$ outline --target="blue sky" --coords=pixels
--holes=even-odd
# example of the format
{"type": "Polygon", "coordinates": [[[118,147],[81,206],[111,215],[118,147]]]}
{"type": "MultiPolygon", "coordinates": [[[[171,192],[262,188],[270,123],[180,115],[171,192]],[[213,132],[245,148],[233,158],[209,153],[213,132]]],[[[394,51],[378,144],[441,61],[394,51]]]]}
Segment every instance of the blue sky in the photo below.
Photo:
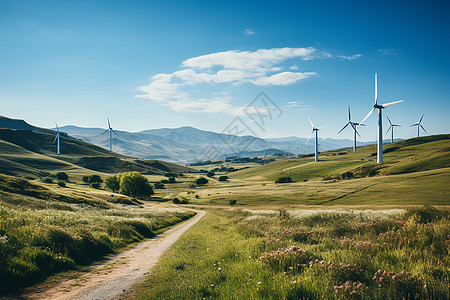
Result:
{"type": "MultiPolygon", "coordinates": [[[[336,134],[347,121],[347,106],[351,104],[353,121],[360,121],[371,108],[374,98],[374,73],[378,72],[379,102],[383,103],[402,99],[406,101],[383,110],[393,122],[404,126],[396,130],[396,136],[406,138],[416,134],[415,128],[409,127],[425,114],[423,125],[429,134],[448,133],[450,128],[449,112],[450,108],[450,1],[157,1],[72,1],[0,0],[0,115],[23,119],[36,126],[53,127],[54,121],[61,125],[75,125],[85,127],[106,127],[106,117],[110,118],[114,129],[136,131],[154,128],[188,126],[220,132],[238,118],[260,137],[308,136],[310,132],[309,115],[317,126],[328,126],[319,132],[321,137],[338,138],[352,138],[351,130],[336,134]],[[272,101],[268,107],[275,109],[261,128],[244,112],[261,111],[261,106],[244,109],[263,91],[272,101]]],[[[360,130],[363,141],[376,140],[376,118],[374,113],[360,130]]]]}

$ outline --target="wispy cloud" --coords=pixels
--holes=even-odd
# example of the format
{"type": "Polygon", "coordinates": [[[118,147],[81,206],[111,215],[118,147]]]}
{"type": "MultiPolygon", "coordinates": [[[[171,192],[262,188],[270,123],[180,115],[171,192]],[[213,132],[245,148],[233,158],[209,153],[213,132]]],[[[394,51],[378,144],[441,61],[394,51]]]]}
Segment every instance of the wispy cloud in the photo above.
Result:
{"type": "Polygon", "coordinates": [[[378,52],[383,55],[387,55],[392,53],[394,50],[395,49],[378,49],[378,52]]]}
{"type": "Polygon", "coordinates": [[[312,105],[307,105],[303,102],[299,101],[290,101],[286,106],[286,107],[291,108],[297,108],[299,110],[305,110],[310,108],[311,106],[312,105]]]}
{"type": "Polygon", "coordinates": [[[346,60],[352,60],[362,57],[362,55],[360,54],[354,54],[356,55],[348,56],[343,55],[339,55],[336,57],[346,60]]]}
{"type": "Polygon", "coordinates": [[[329,53],[309,47],[307,48],[284,48],[262,49],[255,51],[247,51],[233,50],[208,54],[188,59],[182,62],[181,69],[171,73],[162,73],[151,77],[148,85],[138,87],[137,90],[143,93],[136,96],[137,97],[149,99],[178,112],[201,112],[212,113],[223,112],[235,115],[241,115],[244,107],[232,106],[231,97],[215,92],[210,97],[199,99],[193,99],[191,90],[195,86],[201,89],[201,85],[213,85],[216,89],[226,85],[230,87],[245,84],[250,84],[258,86],[283,86],[295,84],[317,74],[313,72],[293,72],[299,68],[296,64],[290,67],[291,71],[282,71],[286,68],[279,65],[290,59],[309,60],[332,57],[329,53]]]}
{"type": "Polygon", "coordinates": [[[246,35],[254,35],[255,33],[253,29],[247,28],[249,29],[245,29],[245,31],[244,31],[246,35]]]}

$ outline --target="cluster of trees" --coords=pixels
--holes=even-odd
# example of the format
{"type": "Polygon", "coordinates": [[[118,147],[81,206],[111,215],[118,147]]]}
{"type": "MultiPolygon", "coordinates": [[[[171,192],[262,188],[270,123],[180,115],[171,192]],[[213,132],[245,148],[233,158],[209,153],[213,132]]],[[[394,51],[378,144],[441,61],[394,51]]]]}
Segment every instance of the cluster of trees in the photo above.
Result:
{"type": "Polygon", "coordinates": [[[69,181],[69,177],[67,173],[63,172],[59,172],[54,175],[44,177],[42,180],[43,182],[48,183],[53,183],[53,178],[56,178],[57,180],[57,184],[62,187],[65,187],[67,182],[69,181]]]}
{"type": "Polygon", "coordinates": [[[82,181],[88,184],[92,187],[97,189],[100,188],[101,184],[103,181],[99,175],[91,175],[89,176],[84,176],[82,177],[82,181]]]}
{"type": "Polygon", "coordinates": [[[118,174],[114,176],[111,176],[105,179],[105,185],[114,192],[118,191],[119,193],[130,196],[136,198],[142,199],[146,199],[150,197],[154,194],[153,188],[150,184],[147,178],[138,172],[124,172],[118,174]]]}
{"type": "Polygon", "coordinates": [[[280,177],[274,182],[277,183],[288,183],[292,182],[292,178],[290,177],[280,177]]]}

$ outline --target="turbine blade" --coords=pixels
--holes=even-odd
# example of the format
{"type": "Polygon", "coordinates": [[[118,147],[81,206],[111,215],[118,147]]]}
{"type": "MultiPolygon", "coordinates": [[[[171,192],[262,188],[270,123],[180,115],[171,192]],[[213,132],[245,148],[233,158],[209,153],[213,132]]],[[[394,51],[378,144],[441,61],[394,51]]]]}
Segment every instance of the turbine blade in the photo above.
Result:
{"type": "Polygon", "coordinates": [[[387,129],[386,134],[390,131],[393,126],[392,124],[390,127],[389,125],[388,131],[387,129]]]}
{"type": "Polygon", "coordinates": [[[59,128],[56,122],[55,123],[57,130],[57,132],[59,132],[59,128]]]}
{"type": "Polygon", "coordinates": [[[109,129],[111,129],[109,118],[107,118],[108,126],[109,129]]]}
{"type": "Polygon", "coordinates": [[[365,117],[361,122],[358,123],[360,124],[361,126],[363,122],[372,114],[375,109],[375,108],[374,106],[371,110],[365,117]]]}
{"type": "Polygon", "coordinates": [[[384,108],[386,108],[390,106],[404,101],[405,100],[400,100],[398,101],[392,102],[380,105],[384,108]]]}
{"type": "Polygon", "coordinates": [[[344,130],[350,123],[350,122],[346,124],[337,134],[338,134],[344,130]]]}
{"type": "Polygon", "coordinates": [[[419,125],[426,133],[427,133],[427,132],[424,127],[420,124],[419,125]]]}
{"type": "Polygon", "coordinates": [[[312,127],[314,128],[314,125],[310,118],[308,117],[309,120],[312,127]]]}
{"type": "Polygon", "coordinates": [[[386,117],[388,120],[391,126],[392,126],[392,123],[388,116],[386,114],[386,117]]]}
{"type": "Polygon", "coordinates": [[[349,119],[349,123],[351,120],[351,115],[350,108],[350,104],[348,107],[349,119]]]}
{"type": "Polygon", "coordinates": [[[313,130],[305,143],[305,146],[307,144],[314,132],[314,130],[313,130]]]}
{"type": "Polygon", "coordinates": [[[54,140],[53,142],[54,144],[59,137],[59,131],[56,135],[54,140]]]}
{"type": "Polygon", "coordinates": [[[109,131],[111,129],[108,129],[106,130],[102,133],[102,135],[109,131]]]}
{"type": "Polygon", "coordinates": [[[418,123],[420,124],[424,116],[424,114],[423,114],[418,123]]]}
{"type": "Polygon", "coordinates": [[[112,129],[110,130],[115,134],[117,135],[115,136],[120,136],[112,129]]]}
{"type": "Polygon", "coordinates": [[[377,73],[375,73],[375,101],[374,105],[377,105],[377,101],[378,97],[377,92],[377,73]]]}
{"type": "Polygon", "coordinates": [[[328,126],[323,126],[318,128],[315,130],[319,130],[324,128],[328,126]]]}
{"type": "Polygon", "coordinates": [[[354,129],[357,135],[361,138],[360,134],[359,133],[356,128],[356,126],[354,129]]]}

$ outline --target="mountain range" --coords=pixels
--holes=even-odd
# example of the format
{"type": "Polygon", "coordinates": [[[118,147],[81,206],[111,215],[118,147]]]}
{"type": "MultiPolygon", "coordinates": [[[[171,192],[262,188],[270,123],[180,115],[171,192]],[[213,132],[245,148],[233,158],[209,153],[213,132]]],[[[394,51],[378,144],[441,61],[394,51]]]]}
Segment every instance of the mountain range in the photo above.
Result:
{"type": "MultiPolygon", "coordinates": [[[[288,153],[292,155],[312,153],[314,149],[314,140],[312,139],[306,144],[306,138],[295,137],[271,138],[264,139],[252,136],[239,136],[202,130],[187,126],[177,128],[166,128],[145,130],[138,132],[131,132],[116,130],[117,135],[113,135],[113,151],[128,156],[149,159],[157,159],[186,164],[192,162],[216,159],[232,156],[256,156],[288,153]]],[[[109,134],[105,133],[105,129],[99,128],[87,128],[69,125],[58,128],[64,134],[104,148],[109,148],[109,134]]],[[[54,129],[46,129],[33,126],[22,120],[16,120],[0,116],[0,128],[21,129],[57,134],[54,129]]],[[[319,138],[320,150],[324,151],[352,146],[352,141],[348,139],[339,139],[319,138]]],[[[374,142],[362,142],[358,145],[370,144],[374,142]]]]}

